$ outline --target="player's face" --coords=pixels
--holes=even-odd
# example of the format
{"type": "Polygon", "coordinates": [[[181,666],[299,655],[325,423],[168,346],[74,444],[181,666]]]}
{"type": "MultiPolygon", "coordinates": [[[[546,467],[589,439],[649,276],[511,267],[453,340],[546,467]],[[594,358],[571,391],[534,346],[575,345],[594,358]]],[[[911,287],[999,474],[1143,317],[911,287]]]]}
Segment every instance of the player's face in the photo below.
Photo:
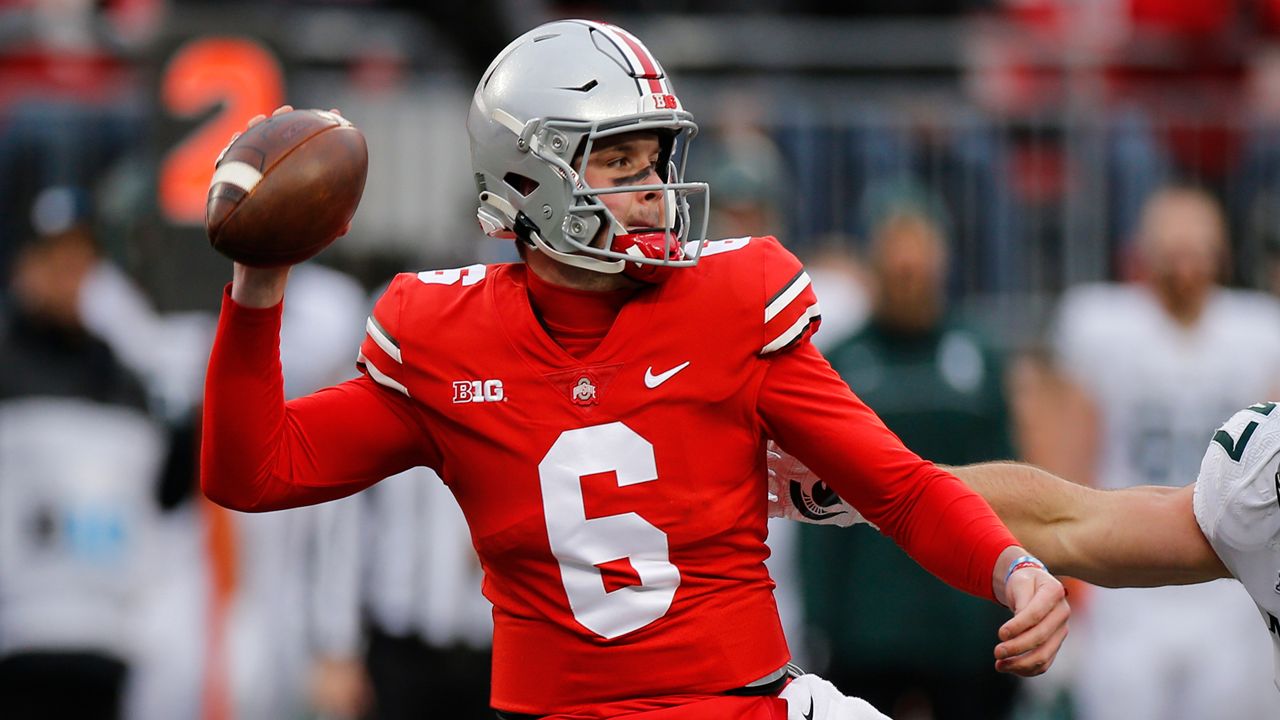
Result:
{"type": "MultiPolygon", "coordinates": [[[[664,182],[656,169],[660,155],[660,141],[654,133],[636,132],[601,139],[593,147],[587,161],[584,179],[590,187],[600,189],[630,185],[648,185],[664,182]]],[[[664,224],[664,193],[656,190],[626,193],[600,194],[599,199],[628,230],[662,228],[664,224]]]]}
{"type": "Polygon", "coordinates": [[[1159,212],[1152,212],[1145,223],[1146,258],[1152,278],[1159,289],[1173,299],[1192,300],[1203,296],[1215,282],[1219,267],[1222,242],[1220,221],[1212,207],[1197,199],[1170,198],[1158,208],[1159,212]]]}

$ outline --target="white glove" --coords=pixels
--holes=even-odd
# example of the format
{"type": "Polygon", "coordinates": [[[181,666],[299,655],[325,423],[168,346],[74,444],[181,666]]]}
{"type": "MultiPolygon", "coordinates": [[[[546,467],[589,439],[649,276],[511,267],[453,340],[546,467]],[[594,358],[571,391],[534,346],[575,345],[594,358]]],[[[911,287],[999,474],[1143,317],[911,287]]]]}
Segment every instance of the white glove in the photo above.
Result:
{"type": "Polygon", "coordinates": [[[841,498],[796,458],[786,453],[770,439],[767,448],[769,484],[769,516],[813,524],[847,527],[860,522],[867,522],[859,512],[841,498]]]}
{"type": "Polygon", "coordinates": [[[787,720],[891,720],[887,716],[879,712],[870,704],[862,699],[846,696],[842,693],[830,682],[816,675],[805,674],[791,680],[778,696],[788,702],[787,720]]]}

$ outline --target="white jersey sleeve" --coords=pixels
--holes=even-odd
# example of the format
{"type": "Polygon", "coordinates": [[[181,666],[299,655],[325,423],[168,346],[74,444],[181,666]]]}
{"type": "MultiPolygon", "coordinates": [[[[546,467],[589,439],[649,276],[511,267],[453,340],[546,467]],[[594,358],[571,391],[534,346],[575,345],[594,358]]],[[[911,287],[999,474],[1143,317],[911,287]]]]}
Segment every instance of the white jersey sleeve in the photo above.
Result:
{"type": "Polygon", "coordinates": [[[1258,607],[1273,644],[1276,664],[1276,685],[1280,689],[1280,402],[1255,404],[1235,414],[1215,432],[1203,459],[1194,495],[1194,512],[1199,526],[1224,564],[1245,587],[1258,607]]]}

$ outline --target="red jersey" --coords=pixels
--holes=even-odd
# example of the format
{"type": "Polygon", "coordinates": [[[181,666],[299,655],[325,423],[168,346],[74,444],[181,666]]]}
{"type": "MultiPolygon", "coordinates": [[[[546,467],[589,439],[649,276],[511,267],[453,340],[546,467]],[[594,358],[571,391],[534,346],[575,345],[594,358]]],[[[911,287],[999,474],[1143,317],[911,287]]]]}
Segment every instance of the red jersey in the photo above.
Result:
{"type": "Polygon", "coordinates": [[[549,714],[633,698],[708,694],[736,688],[776,670],[789,660],[766,569],[766,436],[777,439],[929,568],[968,591],[990,597],[994,558],[1014,540],[976,494],[908,451],[849,390],[807,340],[818,320],[818,304],[799,262],[770,237],[708,242],[699,266],[673,273],[665,283],[641,290],[624,306],[602,343],[580,360],[569,355],[546,334],[529,303],[525,265],[496,265],[399,275],[374,308],[358,363],[368,377],[271,410],[257,429],[219,417],[246,397],[261,398],[263,387],[229,387],[274,370],[243,346],[264,343],[265,330],[246,332],[270,312],[233,308],[220,322],[219,347],[235,344],[239,352],[215,350],[210,369],[204,458],[206,493],[237,508],[266,510],[341,496],[413,463],[429,465],[446,481],[466,515],[494,611],[493,706],[520,713],[549,714]]]}

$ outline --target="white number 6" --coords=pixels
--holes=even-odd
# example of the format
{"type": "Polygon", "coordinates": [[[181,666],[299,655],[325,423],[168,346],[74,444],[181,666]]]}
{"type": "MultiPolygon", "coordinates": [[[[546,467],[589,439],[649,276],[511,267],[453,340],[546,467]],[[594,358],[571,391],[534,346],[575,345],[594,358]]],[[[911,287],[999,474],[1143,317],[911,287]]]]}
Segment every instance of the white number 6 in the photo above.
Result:
{"type": "Polygon", "coordinates": [[[582,626],[609,640],[653,623],[668,611],[680,581],[679,570],[669,561],[667,535],[634,512],[586,519],[581,480],[582,476],[615,471],[619,488],[658,479],[652,444],[620,422],[565,431],[538,464],[545,517],[551,549],[557,560],[573,616],[582,626]],[[640,579],[640,584],[606,592],[599,564],[627,557],[640,579]]]}

